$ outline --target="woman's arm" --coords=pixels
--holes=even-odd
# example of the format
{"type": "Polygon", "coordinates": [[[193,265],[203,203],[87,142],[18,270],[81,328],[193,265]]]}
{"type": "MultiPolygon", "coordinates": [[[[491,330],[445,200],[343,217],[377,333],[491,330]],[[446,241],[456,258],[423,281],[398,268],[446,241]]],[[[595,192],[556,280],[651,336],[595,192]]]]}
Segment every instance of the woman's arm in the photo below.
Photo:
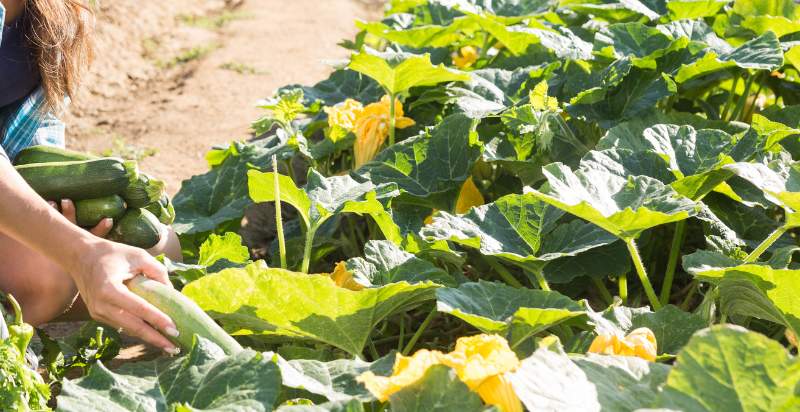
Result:
{"type": "Polygon", "coordinates": [[[154,328],[174,337],[177,333],[174,323],[163,313],[128,290],[124,283],[139,273],[169,285],[168,277],[164,267],[143,250],[104,240],[74,225],[33,191],[15,170],[7,159],[0,157],[0,231],[56,262],[72,277],[93,318],[109,325],[122,328],[128,333],[136,336],[170,353],[177,353],[177,348],[154,328]]]}

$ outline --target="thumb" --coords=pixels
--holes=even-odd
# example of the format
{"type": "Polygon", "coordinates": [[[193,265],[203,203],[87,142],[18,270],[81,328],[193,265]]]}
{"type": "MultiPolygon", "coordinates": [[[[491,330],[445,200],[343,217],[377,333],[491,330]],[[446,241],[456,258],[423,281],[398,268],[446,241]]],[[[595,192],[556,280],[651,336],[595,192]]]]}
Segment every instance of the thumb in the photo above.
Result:
{"type": "Polygon", "coordinates": [[[144,254],[138,267],[138,272],[147,277],[162,283],[171,287],[172,285],[170,281],[166,267],[153,257],[142,252],[144,254]]]}

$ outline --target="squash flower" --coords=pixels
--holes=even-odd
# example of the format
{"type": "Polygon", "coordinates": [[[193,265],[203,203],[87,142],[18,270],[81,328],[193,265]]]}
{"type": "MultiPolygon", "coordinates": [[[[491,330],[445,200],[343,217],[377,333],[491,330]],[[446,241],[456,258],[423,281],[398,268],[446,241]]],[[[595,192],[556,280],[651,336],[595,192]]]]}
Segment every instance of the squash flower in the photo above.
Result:
{"type": "MultiPolygon", "coordinates": [[[[475,184],[471,175],[464,183],[461,188],[454,210],[455,213],[460,215],[468,212],[473,207],[480,206],[485,204],[485,199],[475,184]]],[[[436,211],[435,209],[433,213],[424,220],[424,224],[431,224],[433,221],[433,215],[436,211]]]]}
{"type": "Polygon", "coordinates": [[[465,69],[470,67],[474,65],[477,61],[479,57],[479,54],[476,48],[472,46],[467,46],[461,48],[458,52],[453,54],[452,57],[453,64],[460,69],[465,69]]]}
{"type": "Polygon", "coordinates": [[[633,356],[652,362],[656,361],[657,351],[657,344],[655,336],[651,330],[643,327],[633,331],[626,336],[622,337],[615,335],[599,335],[593,341],[587,352],[610,355],[633,356]]]}
{"type": "MultiPolygon", "coordinates": [[[[390,104],[388,96],[384,96],[380,102],[369,104],[357,113],[353,131],[356,135],[356,139],[354,151],[355,157],[355,168],[359,167],[373,159],[389,135],[389,126],[390,104]]],[[[414,125],[415,123],[413,119],[405,117],[402,104],[399,99],[395,101],[395,129],[403,129],[414,125]]]]}
{"type": "Polygon", "coordinates": [[[328,122],[330,130],[329,138],[335,142],[346,135],[355,128],[356,120],[363,109],[363,104],[353,99],[348,99],[343,102],[332,107],[326,107],[324,110],[328,117],[328,122]]]}
{"type": "Polygon", "coordinates": [[[519,368],[520,362],[515,353],[510,349],[506,340],[498,335],[483,335],[465,337],[458,340],[454,351],[446,354],[437,351],[421,350],[409,358],[398,354],[391,377],[376,376],[371,372],[366,372],[357,378],[359,382],[364,383],[368,390],[381,401],[386,401],[393,394],[421,379],[429,367],[441,364],[454,369],[459,379],[480,396],[487,405],[496,405],[504,412],[523,412],[522,405],[507,377],[507,373],[519,368]]]}
{"type": "Polygon", "coordinates": [[[347,289],[354,291],[359,291],[365,288],[364,286],[358,283],[353,277],[353,273],[348,270],[344,261],[337,263],[333,272],[328,275],[335,283],[339,287],[347,289]]]}

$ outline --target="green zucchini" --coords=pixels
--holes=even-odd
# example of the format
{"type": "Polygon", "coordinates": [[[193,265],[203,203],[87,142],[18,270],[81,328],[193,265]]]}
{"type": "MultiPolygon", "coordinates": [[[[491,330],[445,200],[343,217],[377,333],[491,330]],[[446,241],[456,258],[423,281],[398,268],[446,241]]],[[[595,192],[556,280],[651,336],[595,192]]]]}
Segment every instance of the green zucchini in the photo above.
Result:
{"type": "Polygon", "coordinates": [[[122,193],[128,186],[130,182],[130,172],[123,162],[117,159],[108,158],[94,160],[47,163],[41,163],[17,166],[15,168],[26,181],[39,195],[48,200],[70,199],[74,201],[99,198],[122,193]]]}
{"type": "Polygon", "coordinates": [[[70,150],[52,146],[42,145],[37,145],[26,148],[19,152],[15,159],[14,165],[23,165],[39,163],[47,163],[71,161],[81,161],[98,159],[96,157],[88,154],[70,150]]]}
{"type": "Polygon", "coordinates": [[[157,245],[161,239],[160,223],[156,217],[149,211],[142,209],[132,208],[127,211],[115,224],[107,239],[117,242],[144,249],[148,249],[157,245]]]}
{"type": "Polygon", "coordinates": [[[187,352],[192,349],[194,335],[205,338],[219,346],[226,354],[233,355],[242,351],[243,347],[210,318],[197,304],[181,293],[161,283],[142,276],[137,276],[128,282],[128,288],[135,294],[146,300],[172,319],[179,333],[176,338],[168,337],[184,351],[187,352]]]}
{"type": "Polygon", "coordinates": [[[136,208],[142,208],[154,202],[158,202],[165,190],[165,186],[163,182],[152,178],[146,174],[140,173],[137,179],[130,184],[122,194],[122,195],[129,207],[136,208]]]}
{"type": "Polygon", "coordinates": [[[123,216],[126,211],[126,207],[123,198],[118,195],[113,195],[102,198],[83,200],[75,202],[76,219],[79,226],[86,228],[91,228],[100,223],[103,219],[110,218],[116,220],[123,216]]]}

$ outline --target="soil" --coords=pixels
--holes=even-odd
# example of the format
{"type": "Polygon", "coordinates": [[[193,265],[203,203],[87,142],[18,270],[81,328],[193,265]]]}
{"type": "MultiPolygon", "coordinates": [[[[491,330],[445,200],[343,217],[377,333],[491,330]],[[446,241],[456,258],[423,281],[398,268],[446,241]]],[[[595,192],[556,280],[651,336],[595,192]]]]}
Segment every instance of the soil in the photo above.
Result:
{"type": "MultiPolygon", "coordinates": [[[[354,21],[380,18],[383,0],[114,0],[98,2],[95,61],[83,91],[73,103],[65,119],[67,126],[67,143],[69,148],[138,159],[142,170],[165,181],[171,194],[177,192],[183,180],[208,170],[204,155],[213,146],[250,138],[249,124],[261,115],[255,102],[270,95],[279,87],[289,84],[313,84],[325,78],[332,70],[330,63],[348,57],[348,51],[336,45],[343,39],[351,39],[357,31],[354,21]]],[[[115,363],[157,357],[157,351],[126,337],[124,348],[115,363]]],[[[53,323],[44,328],[54,336],[63,336],[78,330],[79,323],[53,323]]]]}
{"type": "Polygon", "coordinates": [[[141,169],[167,182],[169,193],[175,193],[184,179],[207,170],[204,154],[213,146],[250,137],[249,125],[262,114],[255,102],[270,95],[279,87],[289,84],[313,84],[325,78],[332,69],[329,63],[348,57],[348,51],[336,45],[342,39],[354,37],[356,19],[373,19],[380,16],[382,2],[378,0],[174,0],[167,2],[152,0],[115,0],[103,2],[98,14],[97,57],[85,91],[76,101],[67,117],[69,146],[81,150],[140,158],[141,169]]]}

